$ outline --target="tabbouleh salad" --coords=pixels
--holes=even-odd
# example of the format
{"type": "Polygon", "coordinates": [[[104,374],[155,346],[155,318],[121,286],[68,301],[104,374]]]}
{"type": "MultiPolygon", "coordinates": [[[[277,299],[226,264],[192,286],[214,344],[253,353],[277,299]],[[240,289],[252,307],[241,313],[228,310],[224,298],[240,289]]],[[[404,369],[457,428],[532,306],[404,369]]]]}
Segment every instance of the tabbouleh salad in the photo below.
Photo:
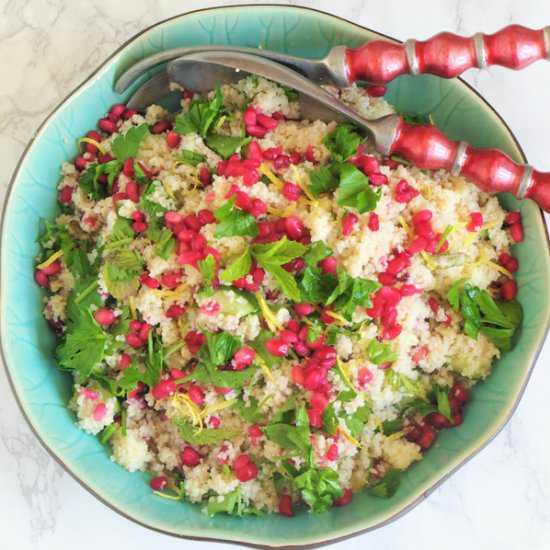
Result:
{"type": "MultiPolygon", "coordinates": [[[[74,395],[69,404],[82,430],[97,435],[115,461],[130,471],[149,471],[151,489],[159,496],[202,504],[205,513],[252,514],[279,512],[287,517],[304,507],[316,513],[347,504],[357,490],[388,498],[398,489],[400,475],[436,442],[439,430],[461,425],[470,387],[490,374],[492,361],[511,346],[522,317],[514,277],[519,265],[509,248],[524,237],[519,212],[506,213],[496,200],[464,179],[443,171],[423,172],[400,158],[381,158],[351,125],[301,120],[296,93],[261,78],[248,77],[237,84],[224,85],[204,97],[182,90],[182,112],[174,117],[154,104],[143,115],[118,104],[79,142],[80,156],[63,165],[58,197],[62,214],[44,224],[34,280],[46,290],[44,316],[58,336],[57,363],[74,377],[74,395]]],[[[377,118],[394,110],[382,99],[356,86],[329,90],[366,118],[377,118]]]]}

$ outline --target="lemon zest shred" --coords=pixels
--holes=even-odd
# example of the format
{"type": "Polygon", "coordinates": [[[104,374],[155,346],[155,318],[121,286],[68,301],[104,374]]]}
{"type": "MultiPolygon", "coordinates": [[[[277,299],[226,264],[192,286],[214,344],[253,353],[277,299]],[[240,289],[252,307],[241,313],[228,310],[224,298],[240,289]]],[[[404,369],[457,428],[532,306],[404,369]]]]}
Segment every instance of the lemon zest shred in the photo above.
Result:
{"type": "Polygon", "coordinates": [[[285,217],[284,214],[284,212],[279,209],[275,208],[276,207],[267,206],[267,211],[271,214],[278,217],[285,217]]]}
{"type": "Polygon", "coordinates": [[[187,328],[183,319],[183,317],[179,317],[177,321],[177,325],[181,338],[185,338],[187,332],[187,328]]]}
{"type": "Polygon", "coordinates": [[[205,407],[200,413],[201,418],[204,418],[209,415],[222,409],[230,407],[238,401],[237,397],[232,399],[227,400],[205,407]]]}
{"type": "Polygon", "coordinates": [[[474,267],[478,265],[485,265],[492,268],[501,273],[510,279],[514,279],[513,274],[508,270],[502,266],[492,261],[487,259],[483,253],[480,253],[480,257],[477,261],[465,264],[470,267],[474,267]]]}
{"type": "Polygon", "coordinates": [[[270,381],[274,381],[274,377],[269,367],[265,362],[262,357],[257,354],[256,353],[255,360],[255,361],[260,367],[270,381]]]}
{"type": "Polygon", "coordinates": [[[378,417],[373,417],[373,420],[376,426],[380,431],[383,435],[384,432],[382,423],[378,417]]]}
{"type": "Polygon", "coordinates": [[[432,269],[432,271],[436,269],[436,265],[435,264],[429,255],[425,251],[421,251],[421,255],[424,260],[428,266],[431,271],[432,269]]]}
{"type": "Polygon", "coordinates": [[[405,433],[404,431],[397,431],[399,432],[394,432],[394,433],[387,436],[386,437],[387,440],[393,440],[401,438],[405,433]]]}
{"type": "Polygon", "coordinates": [[[295,165],[291,165],[293,171],[296,179],[296,183],[302,190],[304,194],[310,202],[314,204],[318,202],[311,192],[308,187],[304,182],[302,178],[300,173],[295,165]]]}
{"type": "Polygon", "coordinates": [[[129,299],[129,305],[132,319],[135,320],[137,319],[137,315],[135,303],[134,296],[130,296],[129,299]]]}
{"type": "Polygon", "coordinates": [[[172,396],[172,401],[174,405],[182,415],[186,416],[188,414],[191,418],[193,425],[197,426],[199,431],[201,431],[203,427],[202,417],[200,411],[195,403],[191,400],[187,394],[178,392],[172,396]]]}
{"type": "Polygon", "coordinates": [[[335,319],[337,325],[340,326],[344,326],[348,324],[348,321],[341,315],[335,312],[331,311],[326,311],[326,315],[327,315],[335,319]]]}
{"type": "Polygon", "coordinates": [[[345,430],[340,427],[338,428],[340,432],[344,437],[346,439],[354,445],[359,448],[363,447],[362,446],[360,442],[345,430]]]}
{"type": "Polygon", "coordinates": [[[284,184],[283,183],[263,162],[259,167],[259,171],[269,179],[269,181],[275,185],[281,190],[284,184]]]}
{"type": "Polygon", "coordinates": [[[181,494],[177,495],[170,495],[163,493],[159,491],[153,491],[153,495],[154,494],[165,499],[178,501],[182,499],[182,495],[181,494]]]}
{"type": "Polygon", "coordinates": [[[296,202],[292,202],[283,212],[283,217],[287,217],[294,212],[297,206],[297,204],[296,202]]]}
{"type": "Polygon", "coordinates": [[[478,233],[473,232],[475,233],[469,233],[464,240],[462,245],[462,249],[465,250],[475,241],[478,236],[478,233]]]}
{"type": "Polygon", "coordinates": [[[481,226],[480,231],[485,230],[492,229],[492,228],[497,226],[498,225],[497,222],[490,222],[486,223],[481,226]]]}
{"type": "Polygon", "coordinates": [[[52,264],[65,253],[61,250],[59,250],[51,255],[49,258],[40,264],[36,266],[36,269],[40,270],[45,268],[52,264]]]}
{"type": "Polygon", "coordinates": [[[281,331],[284,327],[280,323],[273,312],[269,307],[260,292],[255,292],[255,295],[261,310],[264,318],[269,328],[272,332],[281,331]]]}
{"type": "Polygon", "coordinates": [[[88,143],[94,146],[99,150],[101,154],[105,154],[106,150],[100,142],[89,137],[84,137],[77,140],[77,145],[80,152],[82,152],[81,144],[84,143],[88,143]]]}
{"type": "Polygon", "coordinates": [[[167,185],[163,185],[163,187],[168,196],[173,200],[176,201],[176,198],[173,192],[169,186],[167,185]]]}
{"type": "Polygon", "coordinates": [[[187,289],[187,284],[182,282],[179,286],[174,289],[154,289],[153,292],[158,296],[162,298],[170,299],[174,301],[181,297],[182,293],[187,289]]]}
{"type": "Polygon", "coordinates": [[[411,238],[415,235],[414,234],[413,231],[404,219],[403,216],[399,216],[399,221],[400,223],[407,233],[410,239],[411,238]]]}
{"type": "Polygon", "coordinates": [[[345,363],[344,364],[338,355],[337,358],[337,366],[339,371],[345,382],[348,387],[353,388],[355,391],[355,388],[349,377],[349,372],[345,363]]]}

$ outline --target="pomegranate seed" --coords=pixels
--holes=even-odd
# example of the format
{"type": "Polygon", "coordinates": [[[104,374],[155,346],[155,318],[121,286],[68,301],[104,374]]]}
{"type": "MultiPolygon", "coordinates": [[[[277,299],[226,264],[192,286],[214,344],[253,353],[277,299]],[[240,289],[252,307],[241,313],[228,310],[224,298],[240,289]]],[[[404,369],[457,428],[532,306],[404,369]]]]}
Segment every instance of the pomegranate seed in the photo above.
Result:
{"type": "Polygon", "coordinates": [[[314,409],[308,409],[307,412],[309,420],[310,426],[315,429],[319,429],[322,428],[323,424],[321,414],[318,410],[314,409]]]}
{"type": "Polygon", "coordinates": [[[285,219],[285,230],[290,239],[297,240],[301,238],[304,234],[305,230],[304,226],[301,220],[296,216],[292,215],[285,219]]]}
{"type": "Polygon", "coordinates": [[[137,114],[137,112],[135,109],[131,109],[127,108],[122,114],[122,118],[126,120],[127,120],[133,117],[133,116],[137,114]]]}
{"type": "Polygon", "coordinates": [[[426,450],[430,448],[433,444],[436,438],[436,433],[432,426],[425,426],[419,438],[416,442],[420,446],[422,450],[426,450]]]}
{"type": "Polygon", "coordinates": [[[378,281],[383,285],[393,285],[396,281],[396,276],[393,274],[385,273],[381,273],[379,274],[378,275],[378,281]]]}
{"type": "Polygon", "coordinates": [[[197,233],[195,237],[191,242],[191,249],[195,251],[201,251],[205,249],[207,244],[206,238],[202,235],[203,234],[197,233]]]}
{"type": "Polygon", "coordinates": [[[181,461],[184,466],[192,467],[196,467],[201,461],[201,455],[195,449],[190,446],[186,446],[181,453],[180,457],[181,461]]]}
{"type": "Polygon", "coordinates": [[[98,123],[98,127],[103,131],[109,134],[116,132],[117,128],[117,127],[116,123],[111,120],[107,118],[102,118],[104,119],[100,119],[98,123]]]}
{"type": "MultiPolygon", "coordinates": [[[[90,130],[85,136],[95,141],[99,142],[101,141],[101,137],[100,133],[94,130],[90,130]]],[[[86,151],[92,154],[96,154],[98,153],[98,149],[94,144],[90,143],[85,143],[86,151]]]]}
{"type": "Polygon", "coordinates": [[[349,504],[352,499],[353,495],[353,491],[349,488],[344,488],[343,492],[344,492],[343,496],[338,498],[334,499],[334,505],[337,506],[345,506],[349,504]]]}
{"type": "Polygon", "coordinates": [[[242,468],[247,465],[250,461],[248,455],[244,454],[236,458],[233,464],[233,469],[238,470],[242,468]]]}
{"type": "Polygon", "coordinates": [[[126,353],[122,353],[120,357],[120,359],[119,366],[122,370],[126,368],[131,364],[132,360],[130,355],[126,353]]]}
{"type": "Polygon", "coordinates": [[[412,361],[417,364],[427,356],[429,352],[429,348],[426,346],[421,346],[412,356],[412,361]]]}
{"type": "Polygon", "coordinates": [[[146,286],[151,289],[155,289],[159,288],[160,284],[158,280],[152,277],[147,273],[143,273],[140,277],[140,283],[145,286],[146,286]]]}
{"type": "Polygon", "coordinates": [[[199,211],[197,216],[201,225],[205,225],[210,224],[216,222],[215,217],[212,211],[205,209],[203,209],[199,211]]]}
{"type": "Polygon", "coordinates": [[[303,342],[297,342],[294,346],[294,351],[296,352],[298,356],[303,357],[310,356],[311,352],[310,348],[303,342]]]}
{"type": "Polygon", "coordinates": [[[299,385],[303,385],[304,381],[304,372],[303,368],[299,365],[295,365],[292,369],[291,373],[291,377],[294,382],[299,385]]]}
{"type": "Polygon", "coordinates": [[[415,233],[419,236],[423,237],[428,240],[431,240],[435,238],[434,232],[430,222],[423,222],[415,225],[415,233]]]}
{"type": "Polygon", "coordinates": [[[515,212],[510,212],[506,215],[505,219],[505,223],[508,225],[512,225],[521,221],[521,213],[518,211],[513,211],[515,212]]]}
{"type": "Polygon", "coordinates": [[[213,299],[209,300],[199,307],[199,310],[204,314],[209,316],[213,316],[215,315],[220,311],[221,307],[219,302],[213,299]]]}
{"type": "Polygon", "coordinates": [[[78,158],[77,156],[74,162],[75,166],[78,171],[82,171],[86,169],[88,162],[84,157],[79,156],[78,158]]]}
{"type": "Polygon", "coordinates": [[[258,125],[262,126],[268,130],[271,130],[277,127],[279,123],[279,121],[265,115],[261,114],[257,114],[256,119],[258,125]]]}
{"type": "Polygon", "coordinates": [[[151,133],[154,134],[159,134],[163,132],[172,128],[172,122],[168,120],[164,120],[157,122],[151,129],[151,133]]]}
{"type": "Polygon", "coordinates": [[[188,215],[184,217],[184,223],[187,228],[197,232],[201,229],[201,224],[197,216],[193,215],[188,215]]]}
{"type": "Polygon", "coordinates": [[[166,380],[161,380],[158,384],[154,386],[152,390],[152,394],[155,400],[161,400],[171,396],[176,390],[176,387],[174,383],[171,379],[164,379],[166,380]]]}
{"type": "Polygon", "coordinates": [[[281,147],[272,147],[267,149],[266,149],[263,154],[263,158],[267,159],[268,160],[274,160],[279,156],[283,154],[283,151],[281,147]]]}
{"type": "Polygon", "coordinates": [[[133,230],[137,233],[143,233],[147,231],[149,226],[146,222],[134,222],[132,225],[133,230]]]}
{"type": "Polygon", "coordinates": [[[130,180],[127,184],[125,190],[128,199],[132,201],[137,203],[139,200],[139,185],[134,180],[130,180]]]}
{"type": "Polygon", "coordinates": [[[355,225],[356,225],[359,220],[358,216],[353,213],[349,213],[349,214],[345,216],[342,220],[342,229],[343,235],[347,236],[351,234],[355,225]]]}
{"type": "Polygon", "coordinates": [[[49,276],[54,275],[60,272],[61,268],[61,262],[58,260],[56,260],[45,267],[44,266],[41,270],[45,275],[49,276]]]}
{"type": "Polygon", "coordinates": [[[279,338],[285,343],[290,344],[294,344],[299,341],[298,340],[298,335],[294,332],[290,330],[285,329],[279,334],[279,338]]]}
{"type": "Polygon", "coordinates": [[[382,85],[371,85],[373,86],[368,86],[366,89],[367,94],[371,97],[378,98],[378,97],[382,97],[386,92],[386,86],[382,85]]]}
{"type": "Polygon", "coordinates": [[[501,295],[504,300],[510,301],[515,299],[517,295],[517,283],[513,280],[508,280],[501,286],[501,295]]]}
{"type": "Polygon", "coordinates": [[[266,341],[265,346],[266,350],[272,355],[279,357],[283,357],[289,354],[289,348],[288,344],[283,341],[279,339],[270,339],[266,341]]]}
{"type": "Polygon", "coordinates": [[[317,160],[315,156],[315,150],[313,146],[312,145],[308,145],[305,152],[305,156],[306,160],[310,162],[316,164],[317,160]]]}
{"type": "Polygon", "coordinates": [[[468,390],[462,385],[457,383],[452,386],[450,394],[452,396],[462,405],[468,400],[468,390]]]}
{"type": "Polygon", "coordinates": [[[483,223],[483,217],[481,213],[479,212],[473,212],[471,213],[470,214],[470,220],[467,226],[467,231],[471,232],[475,232],[477,231],[482,227],[483,223]]]}
{"type": "Polygon", "coordinates": [[[153,327],[147,323],[143,322],[139,332],[138,335],[141,341],[145,343],[147,341],[149,332],[151,331],[153,327]]]}
{"type": "Polygon", "coordinates": [[[116,320],[116,316],[114,312],[106,308],[99,308],[94,314],[94,318],[97,323],[104,326],[109,326],[113,324],[116,320]]]}
{"type": "Polygon", "coordinates": [[[211,176],[210,172],[207,168],[203,166],[199,171],[199,179],[204,186],[206,186],[210,184],[211,180],[211,176]]]}
{"type": "Polygon", "coordinates": [[[232,364],[236,371],[242,370],[249,366],[253,361],[255,356],[255,352],[252,348],[248,347],[243,347],[236,351],[233,357],[232,364]]]}
{"type": "Polygon", "coordinates": [[[426,420],[429,424],[435,428],[440,429],[451,426],[451,422],[442,414],[438,412],[434,412],[427,415],[426,420]]]}
{"type": "Polygon", "coordinates": [[[279,497],[279,502],[278,509],[280,514],[289,517],[294,517],[293,504],[292,498],[289,494],[284,494],[279,497]]]}
{"type": "Polygon", "coordinates": [[[74,189],[73,187],[69,186],[64,186],[59,190],[58,197],[59,202],[66,205],[70,203],[74,189]]]}
{"type": "Polygon", "coordinates": [[[171,149],[176,149],[179,145],[181,141],[181,135],[174,131],[169,131],[166,135],[165,139],[166,141],[167,146],[171,149]]]}
{"type": "Polygon", "coordinates": [[[257,125],[247,125],[246,128],[246,133],[252,137],[261,138],[265,137],[266,133],[267,133],[267,129],[261,126],[257,125]]]}
{"type": "Polygon", "coordinates": [[[325,410],[328,406],[329,400],[325,393],[318,392],[314,392],[310,398],[309,402],[311,407],[321,412],[325,410]]]}
{"type": "Polygon", "coordinates": [[[426,249],[428,245],[428,241],[425,237],[419,236],[414,239],[407,249],[408,253],[412,255],[416,254],[426,249]]]}
{"type": "Polygon", "coordinates": [[[264,201],[258,198],[254,198],[256,199],[253,199],[251,207],[248,211],[256,218],[257,218],[267,212],[267,206],[264,201]]]}
{"type": "Polygon", "coordinates": [[[379,221],[379,217],[376,213],[372,212],[369,215],[368,224],[367,224],[370,230],[374,232],[378,231],[380,226],[379,221]]]}
{"type": "Polygon", "coordinates": [[[337,264],[335,256],[330,256],[320,261],[318,265],[319,265],[323,274],[331,273],[335,275],[337,274],[337,264]]]}
{"type": "Polygon", "coordinates": [[[357,376],[360,387],[364,387],[370,383],[373,377],[373,376],[372,372],[366,367],[365,367],[358,369],[357,376]]]}
{"type": "Polygon", "coordinates": [[[517,222],[510,226],[510,233],[512,238],[515,243],[519,243],[523,241],[524,237],[524,233],[523,226],[521,222],[517,222]]]}
{"type": "Polygon", "coordinates": [[[304,374],[302,385],[307,389],[312,391],[316,390],[319,386],[322,380],[323,376],[322,372],[316,368],[308,368],[304,374]]]}
{"type": "Polygon", "coordinates": [[[338,446],[334,443],[329,446],[329,447],[325,455],[326,459],[332,461],[336,461],[339,457],[339,453],[338,446]]]}
{"type": "Polygon", "coordinates": [[[256,465],[250,462],[241,468],[235,471],[235,475],[240,482],[246,482],[256,478],[258,475],[258,469],[256,465]]]}
{"type": "Polygon", "coordinates": [[[408,203],[420,194],[418,190],[413,187],[405,180],[400,180],[396,186],[395,191],[395,201],[399,203],[408,203]]]}
{"type": "Polygon", "coordinates": [[[180,254],[177,259],[177,263],[185,265],[195,265],[201,258],[200,252],[195,251],[187,251],[180,254]]]}
{"type": "Polygon", "coordinates": [[[288,168],[290,165],[290,157],[287,155],[281,155],[274,160],[273,165],[276,171],[277,170],[282,170],[288,168]]]}
{"type": "Polygon", "coordinates": [[[262,436],[263,436],[263,432],[259,426],[254,424],[253,424],[248,427],[248,428],[247,432],[250,437],[254,438],[258,438],[262,436]]]}
{"type": "Polygon", "coordinates": [[[195,354],[202,346],[206,341],[205,335],[197,331],[191,331],[187,333],[184,339],[189,350],[191,354],[195,354]]]}
{"type": "Polygon", "coordinates": [[[177,319],[181,317],[185,313],[186,309],[185,307],[175,304],[174,304],[170,306],[166,312],[166,317],[172,319],[177,319]]]}
{"type": "Polygon", "coordinates": [[[315,309],[313,305],[314,304],[306,303],[296,303],[298,304],[294,304],[294,309],[297,315],[301,317],[310,315],[314,310],[315,309]]]}
{"type": "Polygon", "coordinates": [[[215,429],[219,427],[221,423],[220,419],[219,418],[215,416],[211,416],[207,421],[208,426],[215,429]]]}
{"type": "Polygon", "coordinates": [[[204,403],[204,392],[201,387],[197,385],[192,385],[188,391],[188,395],[191,401],[192,401],[196,404],[202,406],[204,403]]]}
{"type": "Polygon", "coordinates": [[[243,119],[245,126],[255,126],[257,123],[257,114],[256,109],[252,106],[248,106],[243,113],[243,119]]]}
{"type": "Polygon", "coordinates": [[[103,403],[98,403],[95,407],[92,414],[94,420],[98,422],[100,422],[106,416],[107,412],[107,408],[105,404],[103,403]]]}
{"type": "MultiPolygon", "coordinates": [[[[247,147],[247,154],[248,158],[263,160],[263,154],[262,149],[260,145],[257,141],[251,141],[247,147]]],[[[254,120],[253,124],[255,124],[255,113],[254,116],[254,120]]],[[[245,124],[249,124],[246,121],[245,119],[245,124]]]]}
{"type": "Polygon", "coordinates": [[[410,266],[410,260],[404,255],[399,255],[389,262],[387,266],[386,272],[393,275],[396,275],[400,273],[405,269],[410,266]]]}
{"type": "Polygon", "coordinates": [[[396,325],[384,328],[381,335],[384,340],[392,340],[398,337],[402,330],[402,326],[400,324],[396,324],[396,325]]]}
{"type": "Polygon", "coordinates": [[[416,226],[422,223],[429,222],[432,218],[433,214],[430,210],[426,209],[418,212],[413,215],[412,220],[413,225],[416,226]]]}
{"type": "Polygon", "coordinates": [[[167,488],[168,480],[167,478],[163,476],[153,478],[150,482],[150,486],[153,490],[158,491],[162,491],[167,488]]]}
{"type": "Polygon", "coordinates": [[[127,344],[133,348],[138,349],[142,347],[143,347],[144,343],[137,334],[133,333],[128,333],[130,334],[127,334],[125,339],[127,344]]]}
{"type": "Polygon", "coordinates": [[[301,188],[297,185],[293,183],[289,182],[285,182],[285,183],[282,189],[282,193],[285,198],[290,201],[293,202],[297,201],[300,197],[302,193],[301,188]]]}
{"type": "Polygon", "coordinates": [[[184,218],[181,214],[175,211],[167,211],[164,217],[165,223],[167,226],[180,224],[183,222],[184,218]]]}
{"type": "Polygon", "coordinates": [[[169,273],[161,276],[161,281],[162,285],[170,289],[172,289],[176,288],[179,284],[181,280],[181,275],[176,273],[169,273]]]}
{"type": "Polygon", "coordinates": [[[412,296],[417,293],[421,293],[421,290],[417,289],[414,285],[410,284],[404,284],[406,285],[402,285],[399,291],[401,294],[401,296],[405,297],[412,296]]]}
{"type": "Polygon", "coordinates": [[[132,320],[129,324],[130,329],[134,332],[139,332],[142,326],[142,324],[141,322],[136,320],[132,320]]]}

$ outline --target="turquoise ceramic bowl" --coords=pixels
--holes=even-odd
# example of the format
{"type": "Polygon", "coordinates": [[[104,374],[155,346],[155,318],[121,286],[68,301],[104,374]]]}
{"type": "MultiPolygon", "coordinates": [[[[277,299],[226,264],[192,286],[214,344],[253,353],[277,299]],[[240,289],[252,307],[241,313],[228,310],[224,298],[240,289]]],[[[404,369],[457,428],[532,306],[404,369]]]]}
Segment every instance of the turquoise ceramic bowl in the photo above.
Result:
{"type": "MultiPolygon", "coordinates": [[[[288,6],[239,6],[211,9],[182,15],[151,27],[127,43],[76,90],[44,122],[24,154],[12,181],[3,222],[1,268],[1,325],[4,356],[8,374],[24,414],[46,448],[83,486],[119,513],[150,528],[178,536],[217,539],[264,546],[299,546],[326,542],[380,526],[411,508],[488,442],[500,430],[517,405],[545,335],[548,325],[550,268],[546,233],[540,210],[529,201],[520,205],[510,196],[501,197],[505,207],[522,209],[526,238],[516,251],[522,266],[518,274],[519,298],[526,312],[516,348],[502,357],[489,380],[474,389],[462,426],[443,432],[425,458],[408,470],[395,497],[385,500],[359,493],[349,506],[318,516],[301,513],[291,520],[278,516],[235,518],[223,516],[207,518],[197,506],[162,500],[152,495],[144,473],[129,473],[111,461],[105,448],[94,438],[79,430],[66,406],[71,390],[70,376],[58,372],[53,357],[54,338],[41,316],[41,292],[33,281],[33,259],[38,250],[36,239],[39,220],[56,215],[56,186],[61,163],[76,155],[76,142],[112,104],[126,100],[113,91],[113,79],[122,70],[147,55],[178,46],[216,43],[249,46],[264,44],[267,48],[304,56],[321,57],[335,44],[356,45],[380,35],[325,13],[288,6]]],[[[431,113],[437,125],[454,139],[465,139],[477,146],[497,146],[519,161],[526,160],[509,129],[489,105],[462,81],[425,76],[416,78],[402,77],[391,84],[387,97],[399,110],[415,113],[431,113]]]]}

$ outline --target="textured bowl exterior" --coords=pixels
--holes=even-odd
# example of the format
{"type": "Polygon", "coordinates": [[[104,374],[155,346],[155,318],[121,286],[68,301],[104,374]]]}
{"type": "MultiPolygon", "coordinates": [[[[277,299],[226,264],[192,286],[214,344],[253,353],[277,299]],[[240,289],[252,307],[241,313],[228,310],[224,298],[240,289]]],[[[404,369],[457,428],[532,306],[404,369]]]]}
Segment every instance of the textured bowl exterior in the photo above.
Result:
{"type": "MultiPolygon", "coordinates": [[[[76,142],[111,105],[125,100],[113,90],[114,77],[129,65],[147,55],[183,45],[218,44],[257,46],[310,57],[323,57],[332,46],[343,44],[354,46],[380,35],[328,14],[290,6],[236,6],[189,13],[155,25],[128,42],[51,114],[29,145],[15,173],[4,212],[1,257],[1,331],[5,363],[14,392],[32,428],[50,453],[88,490],[121,514],[150,528],[178,536],[234,541],[265,547],[317,545],[383,525],[416,504],[494,436],[514,411],[544,339],[548,324],[550,267],[546,231],[540,210],[530,201],[520,204],[510,196],[501,196],[504,206],[522,210],[526,239],[515,251],[521,266],[517,276],[525,318],[515,349],[499,359],[489,380],[473,389],[462,426],[442,432],[435,445],[422,460],[407,471],[396,495],[386,500],[358,493],[347,508],[336,508],[321,516],[300,512],[292,521],[277,515],[239,518],[220,516],[209,518],[201,512],[199,506],[168,501],[152,496],[145,473],[129,473],[109,459],[108,451],[95,438],[80,431],[66,405],[71,393],[70,376],[58,371],[53,357],[54,339],[41,314],[41,292],[33,280],[33,259],[38,251],[36,240],[40,219],[56,215],[56,187],[61,163],[76,156],[76,142]]],[[[525,160],[511,132],[488,104],[463,82],[422,76],[399,78],[391,84],[386,98],[401,111],[432,115],[437,125],[453,139],[464,139],[479,147],[498,146],[518,161],[525,160]]]]}

